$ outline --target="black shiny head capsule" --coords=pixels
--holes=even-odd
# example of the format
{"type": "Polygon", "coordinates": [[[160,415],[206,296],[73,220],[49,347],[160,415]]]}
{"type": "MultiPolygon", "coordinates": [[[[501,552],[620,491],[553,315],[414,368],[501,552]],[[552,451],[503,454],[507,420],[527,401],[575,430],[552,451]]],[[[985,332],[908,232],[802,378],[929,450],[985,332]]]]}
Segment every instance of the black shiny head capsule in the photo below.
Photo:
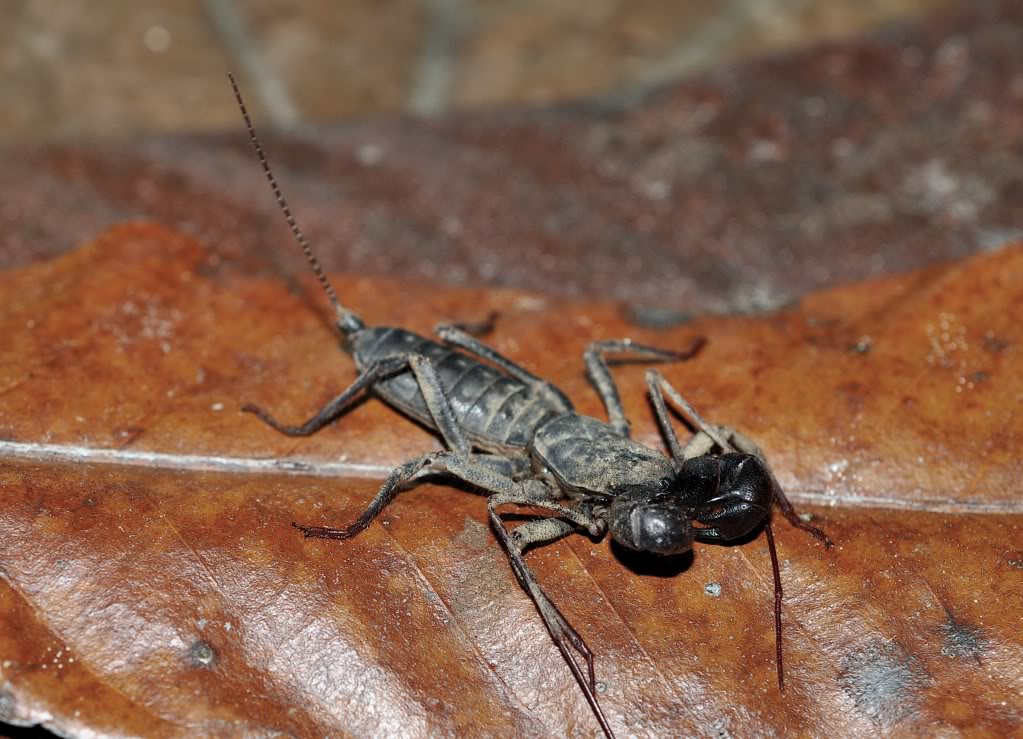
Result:
{"type": "Polygon", "coordinates": [[[775,495],[775,484],[768,468],[762,460],[751,454],[727,453],[714,458],[709,456],[687,460],[680,475],[686,503],[692,510],[691,517],[702,526],[694,531],[699,541],[731,541],[746,535],[767,520],[775,495]]]}
{"type": "Polygon", "coordinates": [[[654,486],[638,486],[619,493],[612,502],[608,522],[609,531],[614,539],[625,547],[635,550],[665,555],[681,554],[690,550],[694,539],[694,530],[687,514],[687,509],[680,505],[671,491],[671,481],[662,481],[654,486]]]}

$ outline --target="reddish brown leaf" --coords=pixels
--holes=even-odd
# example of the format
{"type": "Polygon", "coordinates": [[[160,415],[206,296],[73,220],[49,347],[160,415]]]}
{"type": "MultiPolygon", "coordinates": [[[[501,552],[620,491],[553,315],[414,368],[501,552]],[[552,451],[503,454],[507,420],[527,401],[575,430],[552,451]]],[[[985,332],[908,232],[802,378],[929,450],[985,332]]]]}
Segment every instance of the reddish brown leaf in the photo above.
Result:
{"type": "MultiPolygon", "coordinates": [[[[83,250],[2,276],[4,358],[0,376],[0,486],[0,712],[7,721],[45,724],[62,733],[262,733],[384,735],[593,735],[598,728],[571,675],[485,523],[483,499],[452,487],[422,485],[398,498],[369,530],[349,543],[302,541],[290,521],[346,523],[361,511],[390,466],[440,442],[374,400],[315,436],[296,443],[237,411],[244,401],[260,402],[285,419],[303,419],[356,376],[320,310],[276,282],[228,274],[195,241],[156,226],[116,228],[83,250]]],[[[1019,495],[1023,249],[1011,248],[955,264],[812,296],[793,311],[762,318],[704,320],[662,333],[632,327],[612,305],[582,305],[506,291],[434,290],[420,283],[338,278],[338,289],[368,320],[426,331],[437,322],[501,314],[493,344],[564,388],[585,414],[603,414],[582,373],[581,350],[592,339],[624,336],[672,348],[704,334],[710,342],[697,359],[662,369],[707,418],[742,428],[763,445],[783,486],[837,541],[831,552],[779,521],[777,532],[783,564],[788,690],[782,697],[775,686],[770,572],[763,538],[735,547],[700,546],[691,561],[651,563],[577,536],[529,554],[539,578],[597,654],[602,706],[620,735],[807,733],[832,735],[917,734],[971,730],[1005,736],[1023,724],[1023,506],[1019,495]]],[[[660,444],[644,394],[642,366],[615,368],[638,439],[660,444]]]]}

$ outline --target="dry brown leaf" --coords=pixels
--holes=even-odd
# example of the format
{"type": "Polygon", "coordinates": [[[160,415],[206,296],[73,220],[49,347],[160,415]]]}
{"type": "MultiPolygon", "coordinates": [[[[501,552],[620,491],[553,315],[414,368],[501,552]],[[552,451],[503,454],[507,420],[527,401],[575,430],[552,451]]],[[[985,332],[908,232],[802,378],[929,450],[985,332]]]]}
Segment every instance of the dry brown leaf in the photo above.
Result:
{"type": "MultiPolygon", "coordinates": [[[[65,735],[134,734],[595,735],[597,723],[487,526],[482,498],[451,487],[422,485],[400,496],[370,529],[351,542],[303,541],[289,522],[346,523],[360,512],[390,466],[440,442],[373,399],[309,440],[284,439],[238,409],[245,400],[264,404],[284,419],[303,419],[356,376],[323,316],[282,284],[231,275],[189,238],[152,225],[119,227],[76,253],[2,276],[0,441],[0,718],[17,723],[41,723],[65,735]]],[[[764,447],[783,486],[837,541],[831,552],[780,521],[788,689],[782,697],[775,686],[770,571],[763,538],[734,547],[699,546],[693,559],[658,563],[624,556],[578,535],[528,555],[540,579],[596,653],[603,708],[619,735],[742,735],[778,733],[856,736],[1019,732],[1023,722],[1023,501],[1021,497],[1023,249],[1011,248],[959,263],[808,297],[796,310],[763,318],[707,319],[660,333],[629,326],[612,305],[581,305],[503,291],[433,290],[423,284],[337,279],[346,301],[372,322],[428,331],[437,322],[501,314],[492,344],[567,390],[583,414],[603,415],[582,371],[581,350],[592,339],[624,336],[672,348],[701,333],[710,341],[696,360],[661,368],[707,418],[742,428],[764,447]]],[[[642,366],[615,369],[638,439],[660,445],[644,393],[642,366]]]]}

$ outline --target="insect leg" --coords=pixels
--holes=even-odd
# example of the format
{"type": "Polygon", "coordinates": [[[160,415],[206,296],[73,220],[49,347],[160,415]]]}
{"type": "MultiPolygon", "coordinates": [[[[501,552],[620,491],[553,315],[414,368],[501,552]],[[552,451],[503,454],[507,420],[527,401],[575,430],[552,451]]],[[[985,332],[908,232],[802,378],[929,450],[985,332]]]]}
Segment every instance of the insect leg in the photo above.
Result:
{"type": "Polygon", "coordinates": [[[726,439],[731,447],[737,451],[755,456],[766,462],[766,458],[760,447],[751,439],[741,432],[731,427],[720,425],[713,426],[718,431],[722,438],[726,439]]]}
{"type": "Polygon", "coordinates": [[[363,373],[358,376],[352,385],[332,400],[311,418],[301,425],[293,426],[280,423],[262,408],[254,404],[246,403],[241,410],[256,415],[265,423],[282,433],[291,436],[305,436],[313,434],[336,419],[358,397],[361,392],[380,380],[398,373],[407,368],[407,361],[400,357],[388,357],[372,363],[363,373]]]}
{"type": "Polygon", "coordinates": [[[597,700],[594,664],[594,655],[585,642],[541,588],[534,574],[525,563],[522,549],[530,543],[524,540],[528,534],[537,534],[537,530],[528,530],[522,535],[523,541],[517,540],[515,533],[529,524],[522,525],[510,533],[496,510],[497,506],[506,503],[520,503],[524,505],[538,506],[539,502],[526,496],[502,495],[491,497],[488,507],[491,522],[500,542],[506,551],[517,579],[533,600],[554,641],[577,681],[606,736],[613,738],[614,734],[597,700]],[[585,674],[569,647],[574,648],[583,658],[586,664],[585,674]]]}
{"type": "MultiPolygon", "coordinates": [[[[307,538],[349,539],[365,529],[402,488],[422,473],[438,473],[449,474],[493,493],[506,494],[521,490],[521,486],[502,473],[515,467],[513,460],[486,454],[460,454],[453,452],[442,451],[426,454],[408,461],[393,470],[365,511],[354,523],[342,528],[292,524],[303,531],[307,538]]],[[[586,526],[590,523],[589,519],[581,520],[580,525],[586,526]]],[[[537,487],[547,490],[540,482],[533,481],[537,487]]],[[[532,497],[541,498],[540,493],[534,492],[532,497]]]]}
{"type": "Polygon", "coordinates": [[[293,522],[292,525],[302,531],[306,538],[320,538],[342,540],[349,539],[364,530],[402,487],[420,471],[432,463],[434,454],[427,454],[404,463],[393,470],[365,511],[354,523],[342,528],[306,525],[293,522]]]}
{"type": "MultiPolygon", "coordinates": [[[[443,387],[430,360],[423,355],[411,354],[387,358],[381,362],[390,362],[391,375],[408,367],[414,373],[425,402],[436,427],[452,451],[423,455],[396,468],[382,486],[367,509],[357,521],[345,528],[297,525],[307,537],[341,539],[350,538],[367,527],[403,485],[425,469],[435,472],[448,473],[493,493],[510,493],[520,490],[521,486],[503,472],[517,469],[514,460],[508,459],[504,463],[496,462],[494,455],[478,455],[487,459],[486,463],[473,460],[477,455],[470,454],[471,445],[458,423],[443,387]]],[[[547,493],[544,497],[549,498],[549,490],[540,481],[526,481],[547,493]]],[[[557,507],[562,515],[579,516],[568,509],[557,507]]],[[[581,525],[591,524],[587,518],[581,525]]],[[[360,388],[364,387],[371,381],[366,381],[360,388]]]]}
{"type": "Polygon", "coordinates": [[[355,523],[343,528],[338,528],[293,524],[311,538],[348,539],[365,529],[402,487],[421,473],[427,472],[447,474],[493,494],[490,499],[492,506],[507,503],[517,503],[551,510],[597,537],[604,532],[603,522],[582,512],[553,502],[550,490],[538,480],[527,480],[521,483],[513,481],[498,468],[505,466],[493,463],[494,455],[461,454],[443,451],[423,455],[407,462],[394,469],[366,510],[355,523]]]}
{"type": "Polygon", "coordinates": [[[529,521],[516,527],[510,531],[510,535],[523,551],[532,546],[543,545],[554,541],[573,532],[577,528],[572,524],[559,518],[542,518],[535,520],[529,521]]]}
{"type": "Polygon", "coordinates": [[[777,678],[779,690],[784,693],[784,670],[782,638],[782,617],[783,589],[781,580],[777,553],[771,523],[768,519],[765,526],[774,582],[774,602],[777,678]]]}
{"type": "MultiPolygon", "coordinates": [[[[673,456],[679,461],[708,453],[716,443],[724,452],[737,451],[756,456],[766,463],[766,459],[761,449],[750,438],[730,427],[708,424],[692,407],[656,370],[650,369],[647,373],[647,379],[660,426],[669,440],[673,456]],[[688,418],[700,430],[681,452],[680,458],[678,440],[667,416],[662,390],[666,393],[676,406],[682,409],[688,418]]],[[[795,527],[808,533],[824,543],[827,548],[834,544],[824,531],[806,523],[801,519],[767,465],[774,487],[774,496],[784,517],[795,527]]]]}
{"type": "Polygon", "coordinates": [[[350,538],[366,528],[399,488],[422,471],[445,473],[493,493],[488,503],[489,515],[499,539],[507,552],[517,577],[534,601],[555,642],[576,678],[602,728],[609,737],[614,737],[596,699],[596,686],[592,652],[540,587],[535,577],[525,564],[522,554],[523,546],[558,537],[573,527],[565,522],[551,526],[535,525],[519,535],[521,541],[508,531],[495,509],[499,506],[510,503],[543,508],[555,512],[577,526],[597,535],[604,532],[604,521],[588,516],[579,510],[564,507],[552,501],[550,489],[538,480],[527,480],[519,484],[470,456],[462,456],[449,452],[439,452],[414,459],[394,470],[366,511],[355,523],[343,530],[324,527],[297,526],[309,537],[336,539],[350,538]],[[569,648],[569,644],[586,660],[587,674],[583,672],[569,648]]]}
{"type": "Polygon", "coordinates": [[[513,491],[496,493],[488,499],[488,509],[492,511],[503,505],[512,504],[540,508],[554,512],[595,536],[600,536],[606,531],[606,523],[600,518],[592,516],[577,508],[570,508],[553,501],[551,490],[537,480],[528,480],[523,483],[523,487],[513,491]]]}
{"type": "Polygon", "coordinates": [[[437,326],[436,332],[445,343],[458,347],[497,366],[514,378],[526,384],[545,397],[559,410],[570,413],[574,408],[566,395],[554,385],[533,374],[521,366],[457,327],[450,325],[437,326]]]}
{"type": "Polygon", "coordinates": [[[680,469],[682,463],[687,457],[669,416],[660,385],[663,379],[655,369],[648,369],[646,373],[646,379],[651,400],[654,407],[655,415],[662,434],[668,443],[672,459],[676,464],[676,469],[680,469]]]}
{"type": "Polygon", "coordinates": [[[334,420],[364,391],[377,382],[411,368],[417,380],[422,394],[438,430],[448,447],[462,454],[468,454],[471,446],[455,417],[438,376],[429,359],[421,355],[394,355],[374,362],[360,375],[351,386],[332,400],[310,419],[300,426],[293,426],[282,424],[261,408],[253,404],[244,404],[242,411],[256,414],[260,419],[280,432],[290,436],[306,436],[315,433],[334,420]]]}
{"type": "Polygon", "coordinates": [[[470,456],[472,461],[487,468],[496,474],[517,481],[523,480],[534,477],[528,457],[517,455],[506,456],[488,453],[475,453],[470,456]]]}
{"type": "Polygon", "coordinates": [[[705,341],[702,337],[697,337],[684,352],[678,352],[637,344],[628,339],[603,341],[591,343],[584,352],[584,360],[589,376],[605,405],[609,418],[609,425],[622,436],[630,437],[630,425],[625,416],[619,393],[609,369],[607,355],[627,353],[632,354],[638,359],[650,361],[679,361],[693,357],[705,341]]]}
{"type": "Polygon", "coordinates": [[[821,529],[804,522],[799,515],[779,484],[775,480],[775,498],[783,515],[789,522],[793,526],[811,535],[822,542],[827,549],[833,546],[833,542],[827,534],[821,529]]]}
{"type": "Polygon", "coordinates": [[[442,384],[430,360],[423,355],[408,355],[408,362],[419,384],[419,388],[438,430],[448,447],[458,454],[468,456],[472,446],[458,422],[442,384]]]}
{"type": "Polygon", "coordinates": [[[654,369],[648,369],[646,376],[648,386],[662,432],[668,437],[673,456],[679,462],[709,453],[715,444],[719,446],[723,452],[737,451],[722,432],[724,428],[709,423],[703,419],[681,394],[654,369]],[[682,412],[683,417],[697,428],[698,432],[683,449],[680,444],[669,419],[664,401],[664,393],[671,400],[674,406],[682,412]]]}
{"type": "Polygon", "coordinates": [[[458,322],[437,327],[438,333],[442,329],[452,329],[474,337],[484,336],[492,333],[496,325],[498,314],[496,311],[491,311],[482,321],[472,322],[458,322]]]}

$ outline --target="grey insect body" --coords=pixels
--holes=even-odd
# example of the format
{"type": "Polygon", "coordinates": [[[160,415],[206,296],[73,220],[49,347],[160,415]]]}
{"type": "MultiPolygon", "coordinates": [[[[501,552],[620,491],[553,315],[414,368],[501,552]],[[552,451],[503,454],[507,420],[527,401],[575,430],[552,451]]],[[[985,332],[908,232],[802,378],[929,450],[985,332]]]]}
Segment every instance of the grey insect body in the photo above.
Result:
{"type": "Polygon", "coordinates": [[[674,471],[669,460],[661,453],[621,435],[599,420],[567,412],[554,418],[536,430],[529,448],[531,457],[554,477],[559,488],[571,497],[603,496],[611,497],[631,486],[673,479],[674,471]]]}
{"type": "Polygon", "coordinates": [[[370,391],[395,408],[437,432],[448,449],[423,455],[396,467],[359,519],[345,527],[295,525],[309,538],[349,539],[367,527],[399,490],[426,474],[445,474],[487,491],[489,520],[523,589],[528,593],[576,679],[604,733],[613,738],[612,729],[597,700],[593,653],[545,593],[524,560],[524,551],[581,530],[597,537],[609,532],[623,546],[658,556],[687,552],[694,542],[731,542],[764,525],[774,572],[778,682],[783,687],[780,614],[782,590],[769,514],[774,502],[793,525],[832,545],[824,532],[803,522],[774,479],[759,447],[735,430],[707,423],[656,370],[647,370],[647,383],[656,418],[671,451],[670,458],[633,440],[607,358],[622,354],[654,361],[683,361],[697,354],[705,340],[697,336],[681,351],[668,351],[623,340],[595,342],[584,353],[585,366],[608,412],[608,422],[577,414],[564,393],[456,326],[438,327],[441,343],[400,328],[372,327],[342,305],[295,221],[271,172],[233,77],[231,81],[253,144],[276,199],[306,257],[335,308],[344,349],[351,354],[359,372],[356,381],[300,426],[283,425],[260,407],[247,403],[243,408],[277,430],[292,436],[309,436],[338,418],[363,394],[370,391]],[[530,506],[554,513],[509,529],[497,510],[504,505],[530,506]],[[696,433],[685,446],[680,443],[667,410],[667,400],[695,427],[696,433]],[[574,655],[583,656],[585,672],[574,655]]]}
{"type": "MultiPolygon", "coordinates": [[[[559,402],[546,393],[537,393],[528,385],[487,364],[454,349],[400,328],[373,327],[360,330],[350,338],[350,350],[359,370],[363,371],[390,357],[405,355],[425,357],[433,367],[449,401],[455,421],[476,448],[492,452],[521,452],[528,444],[538,426],[572,406],[563,395],[559,402]]],[[[422,423],[435,428],[433,418],[413,371],[404,371],[380,381],[373,387],[373,392],[386,402],[422,423]]]]}

